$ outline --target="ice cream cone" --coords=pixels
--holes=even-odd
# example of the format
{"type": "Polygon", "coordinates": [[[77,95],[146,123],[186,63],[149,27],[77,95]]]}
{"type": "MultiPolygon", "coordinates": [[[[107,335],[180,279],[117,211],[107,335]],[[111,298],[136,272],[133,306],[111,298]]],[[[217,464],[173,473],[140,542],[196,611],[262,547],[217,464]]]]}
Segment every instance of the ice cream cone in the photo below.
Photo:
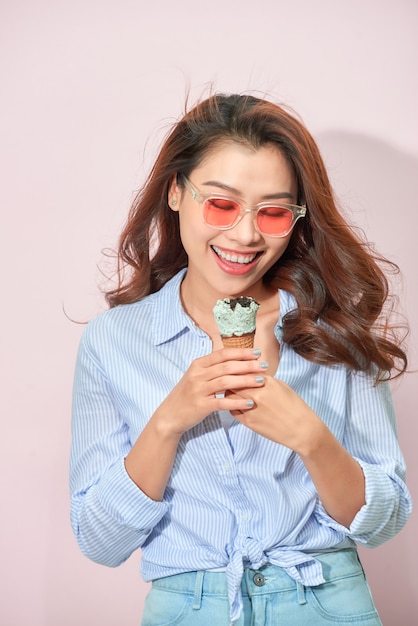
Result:
{"type": "Polygon", "coordinates": [[[241,296],[237,298],[226,298],[222,300],[218,300],[216,304],[213,308],[213,312],[224,347],[253,348],[256,325],[256,314],[260,304],[251,297],[241,296]]]}
{"type": "Polygon", "coordinates": [[[236,335],[233,335],[229,337],[225,336],[222,337],[223,347],[252,348],[254,347],[254,342],[255,332],[250,333],[246,333],[240,336],[236,335]]]}

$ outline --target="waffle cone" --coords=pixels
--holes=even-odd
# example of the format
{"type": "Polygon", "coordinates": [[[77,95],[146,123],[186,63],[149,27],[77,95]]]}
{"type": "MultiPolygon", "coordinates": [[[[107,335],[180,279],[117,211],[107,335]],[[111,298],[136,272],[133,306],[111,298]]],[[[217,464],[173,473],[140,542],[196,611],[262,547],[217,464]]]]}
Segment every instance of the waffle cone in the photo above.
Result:
{"type": "Polygon", "coordinates": [[[254,348],[254,340],[255,332],[247,333],[240,336],[234,335],[230,337],[222,336],[223,347],[254,348]]]}

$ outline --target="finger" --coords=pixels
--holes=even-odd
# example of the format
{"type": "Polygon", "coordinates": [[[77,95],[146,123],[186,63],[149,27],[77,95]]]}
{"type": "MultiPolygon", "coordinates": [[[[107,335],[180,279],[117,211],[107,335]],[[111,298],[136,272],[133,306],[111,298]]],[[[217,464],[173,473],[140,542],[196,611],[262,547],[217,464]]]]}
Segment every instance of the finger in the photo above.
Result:
{"type": "Polygon", "coordinates": [[[245,399],[237,395],[224,395],[224,397],[220,397],[216,399],[217,408],[214,410],[226,410],[235,416],[235,414],[240,415],[252,409],[255,405],[254,401],[250,398],[245,399]]]}
{"type": "Polygon", "coordinates": [[[259,349],[243,348],[224,348],[214,351],[205,357],[201,357],[200,361],[205,362],[205,367],[209,367],[228,361],[255,361],[259,359],[261,355],[261,351],[259,349]]]}
{"type": "Polygon", "coordinates": [[[259,375],[263,374],[268,368],[268,363],[264,361],[260,361],[258,360],[250,360],[244,361],[238,360],[226,361],[206,368],[204,374],[207,378],[207,380],[214,380],[225,376],[250,375],[252,374],[259,375]]]}
{"type": "Polygon", "coordinates": [[[208,382],[208,395],[214,395],[222,393],[225,390],[235,390],[257,388],[264,386],[266,380],[264,376],[251,374],[252,375],[228,376],[221,376],[208,382]]]}

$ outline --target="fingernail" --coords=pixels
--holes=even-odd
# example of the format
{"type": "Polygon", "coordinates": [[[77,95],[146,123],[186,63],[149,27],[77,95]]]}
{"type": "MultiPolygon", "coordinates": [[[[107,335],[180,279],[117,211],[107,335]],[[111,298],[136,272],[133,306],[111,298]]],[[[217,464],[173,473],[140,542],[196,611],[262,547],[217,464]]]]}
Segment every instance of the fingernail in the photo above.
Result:
{"type": "Polygon", "coordinates": [[[256,382],[259,383],[263,383],[264,381],[264,377],[262,376],[257,376],[256,378],[256,382]]]}
{"type": "Polygon", "coordinates": [[[268,368],[268,362],[264,361],[262,362],[259,363],[259,364],[261,368],[266,369],[268,368]]]}
{"type": "Polygon", "coordinates": [[[247,407],[251,408],[252,407],[254,406],[254,402],[252,400],[248,400],[246,403],[247,407]]]}
{"type": "Polygon", "coordinates": [[[257,356],[260,356],[261,354],[261,350],[257,349],[253,349],[253,354],[257,356]]]}

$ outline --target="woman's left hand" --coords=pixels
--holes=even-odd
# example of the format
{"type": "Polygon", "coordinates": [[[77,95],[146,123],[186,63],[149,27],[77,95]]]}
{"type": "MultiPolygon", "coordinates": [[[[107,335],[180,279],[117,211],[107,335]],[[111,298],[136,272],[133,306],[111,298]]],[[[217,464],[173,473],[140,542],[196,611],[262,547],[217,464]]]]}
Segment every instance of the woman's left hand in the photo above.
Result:
{"type": "Polygon", "coordinates": [[[231,392],[254,401],[254,407],[245,412],[237,411],[232,412],[235,418],[246,426],[264,437],[288,447],[303,456],[308,455],[311,448],[319,443],[320,439],[328,429],[314,412],[294,390],[285,383],[266,374],[264,386],[257,389],[240,390],[236,392],[231,392]]]}
{"type": "Polygon", "coordinates": [[[256,389],[248,389],[231,392],[254,401],[254,407],[245,412],[233,411],[234,417],[253,431],[277,443],[288,447],[300,456],[317,490],[318,495],[329,515],[348,529],[357,512],[365,503],[365,483],[362,468],[334,436],[328,428],[296,392],[283,382],[266,375],[264,385],[256,389]]]}

